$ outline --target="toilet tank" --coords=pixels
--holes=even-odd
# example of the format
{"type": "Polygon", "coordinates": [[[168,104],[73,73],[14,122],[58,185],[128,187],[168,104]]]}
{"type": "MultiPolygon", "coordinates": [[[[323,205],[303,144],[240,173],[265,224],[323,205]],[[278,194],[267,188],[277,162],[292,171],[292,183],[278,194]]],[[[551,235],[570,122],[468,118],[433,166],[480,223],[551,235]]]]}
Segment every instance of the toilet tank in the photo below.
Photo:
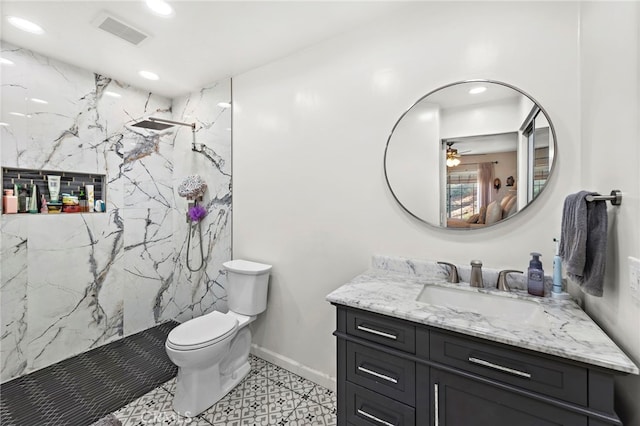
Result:
{"type": "Polygon", "coordinates": [[[262,312],[266,309],[267,296],[269,273],[273,265],[264,264],[240,259],[236,259],[222,263],[227,272],[227,300],[229,309],[237,313],[250,316],[256,315],[262,312]]]}

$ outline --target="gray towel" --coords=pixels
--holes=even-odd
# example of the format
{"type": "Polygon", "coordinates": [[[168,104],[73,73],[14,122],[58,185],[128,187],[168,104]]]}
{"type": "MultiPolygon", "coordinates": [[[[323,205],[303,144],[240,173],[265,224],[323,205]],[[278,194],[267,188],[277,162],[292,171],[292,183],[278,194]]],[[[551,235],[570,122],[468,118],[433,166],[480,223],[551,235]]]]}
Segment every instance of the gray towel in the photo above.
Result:
{"type": "Polygon", "coordinates": [[[595,296],[602,296],[606,258],[608,220],[606,202],[602,201],[587,202],[585,196],[597,193],[586,191],[570,195],[565,199],[563,211],[560,247],[560,255],[564,261],[569,278],[577,282],[585,293],[595,296]]]}

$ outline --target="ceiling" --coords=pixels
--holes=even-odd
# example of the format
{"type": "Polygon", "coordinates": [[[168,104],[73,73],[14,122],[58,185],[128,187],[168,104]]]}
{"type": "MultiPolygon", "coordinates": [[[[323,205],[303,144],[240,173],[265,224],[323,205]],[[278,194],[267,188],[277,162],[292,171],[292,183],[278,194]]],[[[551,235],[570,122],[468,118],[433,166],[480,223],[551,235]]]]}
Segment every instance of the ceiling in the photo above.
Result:
{"type": "Polygon", "coordinates": [[[173,17],[160,17],[147,8],[144,0],[112,1],[10,1],[0,0],[0,12],[2,16],[0,38],[4,41],[152,92],[171,98],[195,91],[213,82],[240,74],[387,15],[402,6],[402,2],[394,1],[169,1],[175,10],[173,17]],[[147,39],[136,46],[100,29],[94,23],[104,12],[148,35],[147,39]],[[17,29],[7,23],[6,16],[16,16],[27,19],[41,26],[46,32],[42,35],[34,35],[17,29]],[[137,74],[141,70],[149,70],[159,75],[159,81],[145,80],[137,74]]]}

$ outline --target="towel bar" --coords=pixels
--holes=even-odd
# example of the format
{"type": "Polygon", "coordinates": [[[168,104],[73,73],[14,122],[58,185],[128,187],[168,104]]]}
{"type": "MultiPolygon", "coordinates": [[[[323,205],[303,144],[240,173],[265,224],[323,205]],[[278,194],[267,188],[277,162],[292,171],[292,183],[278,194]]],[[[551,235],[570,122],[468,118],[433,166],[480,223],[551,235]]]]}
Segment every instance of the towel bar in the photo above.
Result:
{"type": "Polygon", "coordinates": [[[610,201],[612,205],[617,206],[621,205],[622,197],[622,192],[619,190],[612,190],[610,195],[588,195],[584,198],[589,202],[596,201],[610,201]]]}

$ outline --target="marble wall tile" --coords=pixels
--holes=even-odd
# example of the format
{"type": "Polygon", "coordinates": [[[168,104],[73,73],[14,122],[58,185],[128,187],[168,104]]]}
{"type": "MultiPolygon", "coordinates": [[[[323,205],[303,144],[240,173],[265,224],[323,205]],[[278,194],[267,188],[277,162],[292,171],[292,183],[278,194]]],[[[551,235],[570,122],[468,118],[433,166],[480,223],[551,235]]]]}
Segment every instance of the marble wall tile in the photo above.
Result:
{"type": "Polygon", "coordinates": [[[226,311],[226,276],[222,264],[231,258],[231,109],[218,104],[231,102],[231,80],[225,80],[211,85],[189,95],[174,100],[173,105],[174,116],[180,121],[196,124],[195,139],[196,151],[192,151],[193,134],[186,127],[177,132],[174,145],[174,188],[176,189],[183,179],[197,171],[208,185],[202,204],[207,210],[207,215],[200,224],[202,236],[205,265],[201,271],[192,272],[186,266],[186,252],[189,247],[192,267],[198,265],[200,257],[199,250],[199,240],[197,232],[193,234],[190,243],[188,237],[188,227],[185,219],[188,203],[176,194],[175,237],[178,257],[180,261],[179,281],[189,285],[179,287],[185,291],[189,290],[190,304],[176,317],[181,319],[204,314],[215,310],[226,311]]]}
{"type": "Polygon", "coordinates": [[[147,209],[143,208],[135,209],[124,209],[125,235],[125,283],[124,296],[125,318],[125,335],[132,334],[153,326],[168,319],[164,314],[167,306],[171,304],[171,297],[177,282],[175,278],[175,252],[173,244],[173,222],[171,209],[147,209]]]}
{"type": "Polygon", "coordinates": [[[27,368],[26,348],[27,318],[27,246],[28,216],[11,215],[1,222],[0,252],[1,290],[0,305],[1,318],[0,327],[0,380],[3,381],[22,374],[27,368]]]}
{"type": "MultiPolygon", "coordinates": [[[[173,101],[3,42],[1,44],[2,56],[15,62],[15,66],[3,67],[0,121],[10,124],[0,127],[2,142],[0,149],[2,166],[106,174],[106,214],[1,216],[1,256],[0,281],[2,288],[1,382],[171,319],[186,320],[216,309],[226,311],[226,277],[221,264],[231,258],[231,132],[231,111],[216,104],[231,100],[231,83],[229,79],[173,101]],[[200,173],[210,186],[203,202],[209,213],[202,223],[204,268],[193,273],[186,267],[187,225],[185,218],[188,203],[177,195],[176,188],[185,176],[200,173]],[[191,151],[192,129],[178,126],[161,134],[129,126],[149,115],[197,123],[198,152],[191,151]],[[47,105],[29,101],[31,97],[46,100],[47,105]]],[[[192,238],[192,264],[199,260],[199,237],[192,238]]]]}
{"type": "Polygon", "coordinates": [[[30,214],[28,232],[28,263],[29,279],[27,320],[28,366],[33,369],[40,368],[108,342],[122,336],[123,307],[122,298],[122,278],[117,272],[118,261],[122,251],[122,229],[105,214],[69,215],[62,214],[43,217],[30,214]]]}

